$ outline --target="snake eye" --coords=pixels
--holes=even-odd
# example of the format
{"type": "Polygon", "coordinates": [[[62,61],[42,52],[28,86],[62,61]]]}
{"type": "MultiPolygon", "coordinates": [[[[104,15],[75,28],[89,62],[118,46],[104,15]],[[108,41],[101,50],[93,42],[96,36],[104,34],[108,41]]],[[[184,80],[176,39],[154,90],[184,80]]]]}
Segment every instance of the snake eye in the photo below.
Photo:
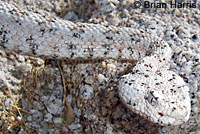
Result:
{"type": "Polygon", "coordinates": [[[158,99],[157,101],[158,97],[155,97],[153,93],[153,91],[150,91],[146,97],[145,95],[145,100],[147,100],[147,101],[150,105],[154,106],[158,105],[158,99]]]}

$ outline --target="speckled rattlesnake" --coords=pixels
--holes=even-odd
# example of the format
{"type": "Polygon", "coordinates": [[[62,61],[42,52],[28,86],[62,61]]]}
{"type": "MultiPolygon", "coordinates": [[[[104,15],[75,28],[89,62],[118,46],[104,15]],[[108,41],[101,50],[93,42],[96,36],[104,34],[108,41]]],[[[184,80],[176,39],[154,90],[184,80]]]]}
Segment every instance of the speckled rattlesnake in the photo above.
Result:
{"type": "Polygon", "coordinates": [[[41,57],[59,59],[90,59],[101,58],[105,59],[109,58],[118,59],[129,59],[138,60],[137,64],[129,74],[122,76],[119,82],[119,94],[125,104],[133,111],[160,125],[179,125],[187,121],[189,118],[191,108],[190,103],[189,90],[182,78],[175,73],[169,70],[171,54],[171,48],[162,40],[143,30],[123,27],[105,26],[98,24],[75,23],[57,18],[51,18],[23,10],[17,7],[4,2],[0,2],[0,46],[7,52],[15,51],[19,54],[41,57]]]}

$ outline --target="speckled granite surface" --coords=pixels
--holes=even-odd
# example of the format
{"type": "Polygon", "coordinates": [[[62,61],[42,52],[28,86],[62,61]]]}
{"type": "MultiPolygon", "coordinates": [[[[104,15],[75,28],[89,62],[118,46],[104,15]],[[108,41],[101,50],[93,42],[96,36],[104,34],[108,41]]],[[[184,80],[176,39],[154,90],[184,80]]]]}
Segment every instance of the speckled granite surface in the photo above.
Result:
{"type": "Polygon", "coordinates": [[[123,63],[113,60],[108,60],[95,63],[74,64],[70,64],[65,61],[60,61],[46,60],[14,54],[6,54],[0,50],[0,104],[0,113],[1,117],[0,124],[0,131],[7,133],[18,133],[22,134],[27,133],[86,133],[128,134],[131,133],[140,134],[144,133],[177,134],[196,134],[200,133],[200,45],[199,41],[200,21],[199,3],[197,3],[195,8],[186,7],[184,8],[171,8],[169,2],[166,9],[162,8],[145,8],[142,6],[138,9],[135,8],[135,1],[129,0],[122,1],[114,0],[103,0],[99,1],[87,0],[66,1],[62,0],[53,1],[45,0],[21,0],[17,1],[13,0],[11,2],[21,7],[44,15],[57,16],[67,20],[84,22],[101,23],[118,26],[124,26],[136,28],[146,29],[150,32],[153,32],[168,42],[173,50],[173,56],[171,62],[171,69],[179,74],[190,88],[190,93],[192,108],[190,119],[187,123],[180,126],[172,127],[161,127],[148,121],[133,113],[123,105],[119,99],[116,85],[119,77],[127,68],[131,66],[130,63],[123,63]],[[75,114],[75,119],[71,122],[70,118],[74,118],[70,115],[70,107],[64,105],[63,100],[66,96],[67,101],[71,106],[75,114]],[[64,77],[65,85],[63,82],[64,77]]]}

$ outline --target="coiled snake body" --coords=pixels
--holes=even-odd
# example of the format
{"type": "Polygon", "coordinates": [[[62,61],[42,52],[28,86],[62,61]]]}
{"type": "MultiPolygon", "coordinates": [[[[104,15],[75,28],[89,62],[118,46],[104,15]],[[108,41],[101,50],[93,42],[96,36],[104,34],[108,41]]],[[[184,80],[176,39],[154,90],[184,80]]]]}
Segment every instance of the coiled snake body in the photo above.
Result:
{"type": "Polygon", "coordinates": [[[138,60],[131,73],[128,74],[121,77],[119,81],[119,95],[124,103],[133,111],[146,118],[160,125],[179,125],[186,122],[189,118],[191,108],[189,94],[189,89],[185,84],[182,78],[175,73],[169,70],[171,54],[171,49],[166,42],[143,30],[123,27],[106,26],[98,24],[76,23],[54,17],[54,18],[47,17],[42,15],[23,10],[17,7],[4,2],[0,2],[0,46],[7,52],[16,52],[20,54],[32,56],[59,59],[90,59],[101,58],[105,59],[109,58],[120,59],[129,59],[138,60]]]}

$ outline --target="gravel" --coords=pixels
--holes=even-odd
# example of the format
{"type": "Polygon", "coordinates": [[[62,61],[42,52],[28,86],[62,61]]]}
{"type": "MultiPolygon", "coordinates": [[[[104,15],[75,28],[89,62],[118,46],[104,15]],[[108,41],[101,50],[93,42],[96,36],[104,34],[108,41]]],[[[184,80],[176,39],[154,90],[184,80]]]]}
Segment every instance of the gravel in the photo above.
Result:
{"type": "MultiPolygon", "coordinates": [[[[50,16],[58,16],[64,19],[81,22],[99,23],[107,25],[124,26],[136,28],[145,29],[164,39],[170,46],[173,50],[173,54],[170,68],[182,77],[189,88],[192,107],[190,118],[188,122],[182,125],[174,127],[170,126],[162,127],[152,123],[132,112],[120,101],[116,86],[119,76],[130,67],[130,63],[123,63],[113,60],[107,60],[96,63],[74,64],[69,64],[65,61],[61,61],[47,60],[14,54],[7,54],[0,49],[0,126],[0,131],[7,133],[17,133],[21,134],[30,133],[78,133],[82,134],[86,133],[129,134],[129,133],[136,134],[146,133],[173,134],[181,133],[194,134],[198,134],[200,129],[200,48],[199,42],[200,38],[200,11],[198,2],[196,8],[170,8],[169,3],[167,9],[159,8],[134,8],[134,0],[79,0],[71,1],[57,0],[56,2],[48,0],[6,0],[28,10],[50,16]],[[68,118],[64,101],[65,97],[68,102],[74,111],[75,117],[72,122],[68,122],[68,118]],[[61,65],[62,73],[59,68],[58,64],[61,65]],[[65,81],[63,85],[63,77],[65,81]]],[[[148,1],[153,3],[153,0],[148,1]]]]}

